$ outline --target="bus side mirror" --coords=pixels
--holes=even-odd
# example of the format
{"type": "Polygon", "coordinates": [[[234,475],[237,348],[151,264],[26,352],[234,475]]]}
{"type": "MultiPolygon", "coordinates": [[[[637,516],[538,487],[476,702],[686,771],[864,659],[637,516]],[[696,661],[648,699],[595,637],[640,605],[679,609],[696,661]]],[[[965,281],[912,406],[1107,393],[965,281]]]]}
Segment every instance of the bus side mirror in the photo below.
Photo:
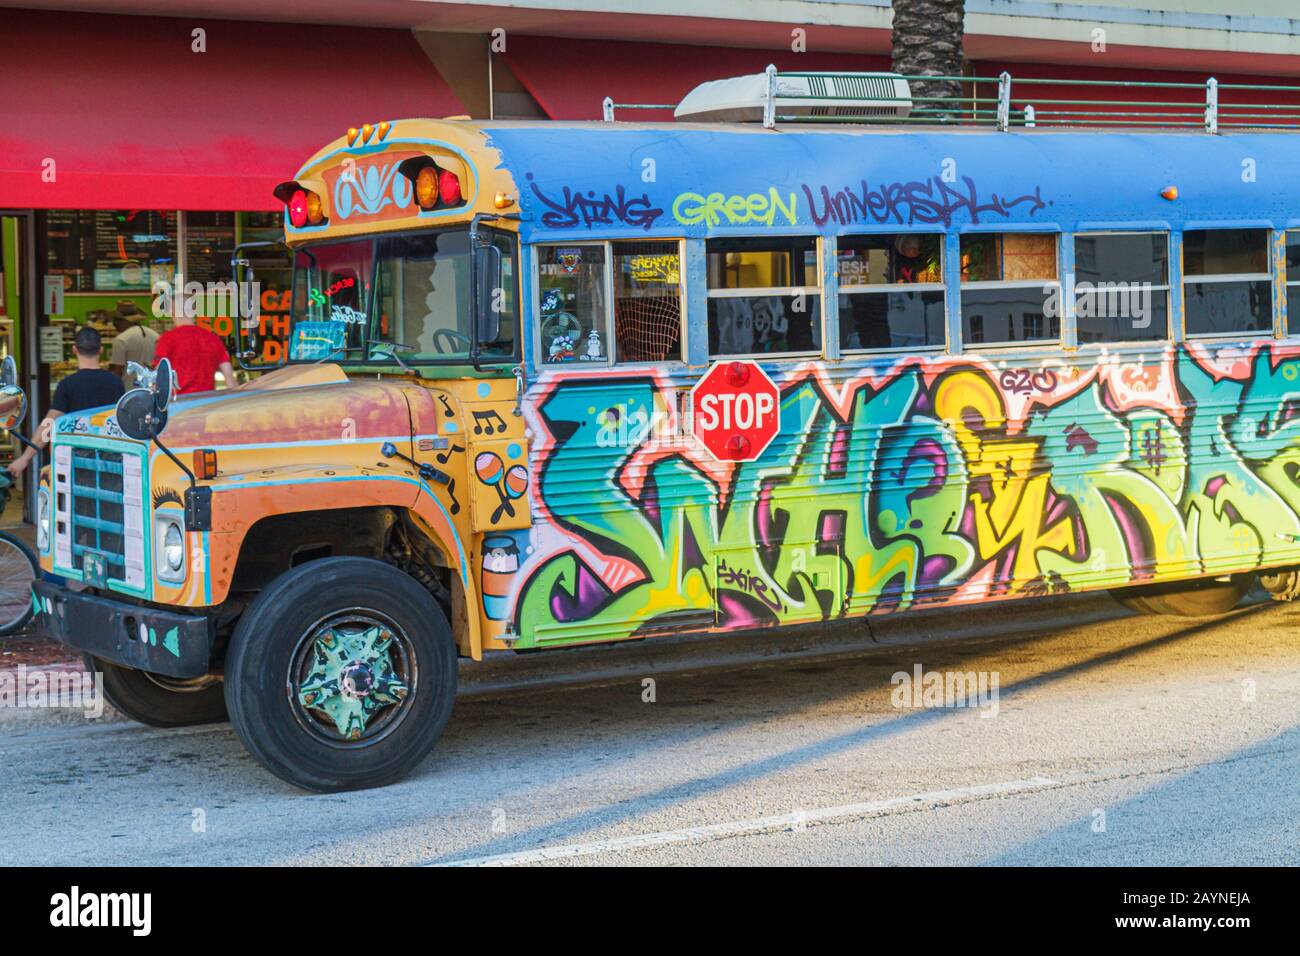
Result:
{"type": "Polygon", "coordinates": [[[494,244],[478,246],[476,252],[477,306],[478,314],[476,318],[477,343],[480,348],[497,340],[500,333],[501,275],[502,259],[501,250],[494,244]]]}
{"type": "Polygon", "coordinates": [[[27,409],[27,398],[25,393],[17,384],[5,383],[0,389],[0,430],[11,430],[19,427],[25,418],[27,409]]]}

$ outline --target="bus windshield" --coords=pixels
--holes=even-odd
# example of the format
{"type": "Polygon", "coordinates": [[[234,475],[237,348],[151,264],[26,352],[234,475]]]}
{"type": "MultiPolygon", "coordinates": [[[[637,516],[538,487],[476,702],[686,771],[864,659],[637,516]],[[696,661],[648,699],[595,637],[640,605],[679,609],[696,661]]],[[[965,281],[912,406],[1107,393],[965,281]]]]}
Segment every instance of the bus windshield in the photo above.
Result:
{"type": "MultiPolygon", "coordinates": [[[[393,364],[393,354],[408,364],[466,363],[471,359],[472,309],[469,231],[461,228],[330,242],[298,249],[295,255],[290,361],[331,360],[393,364]]],[[[483,286],[491,295],[479,308],[496,315],[492,340],[479,342],[481,361],[507,361],[515,357],[518,321],[514,243],[510,234],[486,230],[485,237],[500,250],[500,273],[483,286]]]]}

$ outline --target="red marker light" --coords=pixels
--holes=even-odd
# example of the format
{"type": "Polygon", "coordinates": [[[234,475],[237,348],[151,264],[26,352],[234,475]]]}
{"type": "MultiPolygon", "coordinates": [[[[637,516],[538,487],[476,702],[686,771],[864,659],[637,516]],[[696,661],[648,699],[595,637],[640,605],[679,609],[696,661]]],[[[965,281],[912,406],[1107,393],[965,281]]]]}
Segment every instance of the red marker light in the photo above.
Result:
{"type": "Polygon", "coordinates": [[[750,368],[746,363],[740,362],[732,362],[728,368],[727,373],[727,380],[730,385],[737,388],[743,387],[748,382],[750,375],[750,368]]]}
{"type": "Polygon", "coordinates": [[[1179,194],[1178,188],[1174,185],[1170,185],[1161,190],[1160,195],[1167,200],[1173,201],[1177,199],[1179,194]]]}
{"type": "Polygon", "coordinates": [[[733,434],[727,439],[724,447],[728,457],[736,460],[743,459],[748,455],[750,448],[750,441],[746,436],[738,434],[733,434]]]}
{"type": "Polygon", "coordinates": [[[438,178],[439,188],[439,196],[443,205],[454,205],[460,202],[461,196],[460,184],[458,178],[448,170],[440,170],[438,178]]]}
{"type": "Polygon", "coordinates": [[[290,222],[294,228],[302,228],[308,223],[308,210],[307,191],[298,188],[291,196],[287,205],[290,222]]]}

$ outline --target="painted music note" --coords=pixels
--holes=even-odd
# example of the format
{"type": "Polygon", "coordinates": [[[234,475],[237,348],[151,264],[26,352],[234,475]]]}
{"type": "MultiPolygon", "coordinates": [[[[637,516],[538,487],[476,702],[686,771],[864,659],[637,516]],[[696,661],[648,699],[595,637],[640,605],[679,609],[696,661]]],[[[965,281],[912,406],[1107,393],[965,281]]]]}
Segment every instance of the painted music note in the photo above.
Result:
{"type": "Polygon", "coordinates": [[[465,452],[465,447],[458,444],[453,444],[447,451],[438,453],[435,456],[438,463],[443,465],[447,464],[450,458],[455,454],[465,452]]]}
{"type": "Polygon", "coordinates": [[[451,500],[449,510],[451,515],[457,515],[460,511],[461,505],[455,493],[456,480],[452,477],[445,486],[451,500]]]}
{"type": "Polygon", "coordinates": [[[505,432],[507,426],[503,418],[494,410],[474,411],[472,413],[475,423],[473,430],[475,434],[483,434],[492,435],[505,432]]]}
{"type": "Polygon", "coordinates": [[[436,393],[438,399],[442,405],[448,418],[455,418],[456,414],[454,410],[447,400],[446,396],[441,393],[436,393]]]}

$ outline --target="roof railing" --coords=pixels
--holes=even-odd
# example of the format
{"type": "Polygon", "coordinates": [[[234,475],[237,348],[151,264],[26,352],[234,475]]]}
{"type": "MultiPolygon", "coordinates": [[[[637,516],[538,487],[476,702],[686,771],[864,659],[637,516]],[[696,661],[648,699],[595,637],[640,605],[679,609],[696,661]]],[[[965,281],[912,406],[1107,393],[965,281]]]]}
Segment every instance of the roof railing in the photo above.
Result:
{"type": "Polygon", "coordinates": [[[615,109],[634,110],[666,110],[671,111],[675,109],[676,104],[650,104],[616,103],[612,98],[607,96],[602,102],[602,113],[604,122],[615,122],[615,109]]]}
{"type": "MultiPolygon", "coordinates": [[[[1049,78],[1014,78],[1006,71],[997,76],[872,74],[905,81],[912,93],[900,110],[898,94],[815,93],[805,88],[798,93],[783,92],[779,79],[817,79],[857,74],[778,71],[770,65],[763,73],[761,122],[768,129],[780,123],[843,123],[983,126],[1005,131],[1015,128],[1109,127],[1131,129],[1201,129],[1211,134],[1237,129],[1300,130],[1300,85],[1220,83],[1212,76],[1203,83],[1049,78]],[[931,95],[934,83],[958,87],[961,95],[931,95]],[[798,101],[799,112],[783,111],[782,102],[798,101]],[[1105,98],[1105,93],[1123,92],[1122,98],[1105,98]],[[1263,94],[1287,94],[1267,102],[1263,94]]],[[[618,104],[606,96],[601,108],[606,122],[615,122],[615,110],[674,110],[672,104],[618,104]]]]}

